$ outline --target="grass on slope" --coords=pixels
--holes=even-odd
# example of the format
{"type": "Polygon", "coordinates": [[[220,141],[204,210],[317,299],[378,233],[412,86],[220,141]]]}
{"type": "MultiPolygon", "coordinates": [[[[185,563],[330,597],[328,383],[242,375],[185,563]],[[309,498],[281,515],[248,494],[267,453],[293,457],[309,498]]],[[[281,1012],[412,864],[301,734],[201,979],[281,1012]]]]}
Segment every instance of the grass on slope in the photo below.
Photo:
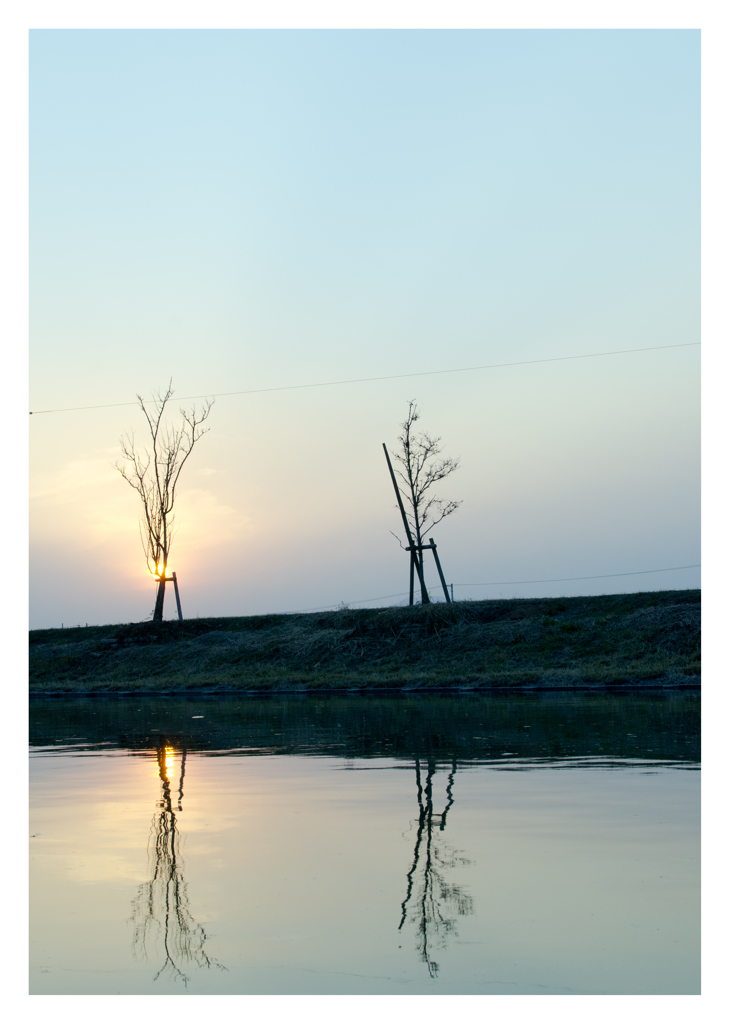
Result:
{"type": "Polygon", "coordinates": [[[586,597],[462,602],[398,608],[343,610],[324,613],[198,619],[31,632],[30,678],[33,691],[88,691],[217,689],[264,690],[311,688],[598,685],[696,682],[700,669],[700,590],[686,590],[586,597]]]}

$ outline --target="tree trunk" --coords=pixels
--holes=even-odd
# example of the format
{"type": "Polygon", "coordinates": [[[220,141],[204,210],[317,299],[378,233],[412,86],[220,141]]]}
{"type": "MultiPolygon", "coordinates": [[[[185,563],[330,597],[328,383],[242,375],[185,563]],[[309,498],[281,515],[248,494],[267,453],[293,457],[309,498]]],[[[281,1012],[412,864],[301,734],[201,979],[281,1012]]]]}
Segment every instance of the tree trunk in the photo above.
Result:
{"type": "Polygon", "coordinates": [[[420,570],[421,600],[422,605],[430,603],[430,599],[427,588],[425,583],[424,564],[423,554],[422,550],[418,550],[418,555],[420,570]]]}
{"type": "Polygon", "coordinates": [[[419,579],[421,590],[421,604],[427,604],[431,602],[425,582],[424,563],[421,534],[421,526],[414,494],[414,515],[416,528],[417,544],[417,550],[416,554],[418,559],[419,579]]]}
{"type": "Polygon", "coordinates": [[[161,578],[158,583],[158,587],[154,611],[152,622],[158,623],[163,621],[163,610],[165,591],[165,578],[161,578]]]}

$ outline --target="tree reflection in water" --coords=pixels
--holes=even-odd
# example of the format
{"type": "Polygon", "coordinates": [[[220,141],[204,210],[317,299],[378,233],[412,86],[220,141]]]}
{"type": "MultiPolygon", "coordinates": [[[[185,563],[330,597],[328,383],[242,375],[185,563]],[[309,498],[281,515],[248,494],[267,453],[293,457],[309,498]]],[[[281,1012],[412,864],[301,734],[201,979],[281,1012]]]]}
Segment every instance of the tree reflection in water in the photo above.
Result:
{"type": "Polygon", "coordinates": [[[407,876],[407,891],[401,909],[400,931],[407,921],[415,926],[417,934],[416,950],[425,963],[432,978],[436,977],[440,966],[433,958],[433,952],[438,949],[445,949],[448,936],[456,933],[457,918],[473,913],[472,897],[461,887],[448,882],[445,873],[449,868],[472,863],[443,842],[442,834],[445,830],[448,813],[454,802],[453,788],[457,765],[453,760],[446,785],[446,803],[442,813],[433,813],[433,779],[437,769],[434,760],[426,760],[424,781],[420,758],[415,758],[415,766],[419,812],[412,867],[407,876]]]}
{"type": "Polygon", "coordinates": [[[173,748],[161,745],[157,748],[157,760],[161,785],[161,796],[152,823],[150,857],[152,868],[152,880],[141,885],[133,902],[132,920],[134,924],[133,949],[135,957],[147,960],[147,944],[152,934],[161,935],[165,954],[165,961],[155,976],[155,981],[166,972],[174,978],[180,978],[187,988],[188,977],[181,968],[186,965],[225,968],[206,953],[204,947],[207,935],[203,927],[196,923],[190,912],[180,848],[182,839],[177,822],[176,812],[182,812],[183,787],[186,761],[186,749],[181,752],[179,785],[177,795],[177,808],[173,809],[172,785],[173,748]]]}

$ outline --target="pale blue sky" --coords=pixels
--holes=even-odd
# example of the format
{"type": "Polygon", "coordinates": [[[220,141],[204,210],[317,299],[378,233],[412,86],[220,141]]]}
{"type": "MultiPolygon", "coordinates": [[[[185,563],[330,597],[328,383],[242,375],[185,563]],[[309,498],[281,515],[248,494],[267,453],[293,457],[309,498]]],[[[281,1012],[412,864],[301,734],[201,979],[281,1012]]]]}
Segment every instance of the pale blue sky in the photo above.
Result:
{"type": "MultiPolygon", "coordinates": [[[[70,31],[31,32],[31,409],[124,402],[173,378],[182,395],[699,341],[699,31],[70,31]]],[[[448,579],[465,583],[623,572],[699,562],[698,348],[599,359],[219,401],[184,481],[176,562],[188,614],[243,614],[321,605],[406,590],[408,563],[387,531],[398,530],[379,442],[393,441],[408,398],[418,398],[426,427],[443,436],[446,454],[462,455],[462,468],[443,491],[465,505],[437,534],[448,579]]],[[[139,423],[133,407],[32,418],[32,626],[144,618],[152,606],[136,531],[134,497],[110,469],[120,433],[139,423]]],[[[612,591],[698,585],[697,570],[578,584],[461,590],[463,597],[612,591]]]]}

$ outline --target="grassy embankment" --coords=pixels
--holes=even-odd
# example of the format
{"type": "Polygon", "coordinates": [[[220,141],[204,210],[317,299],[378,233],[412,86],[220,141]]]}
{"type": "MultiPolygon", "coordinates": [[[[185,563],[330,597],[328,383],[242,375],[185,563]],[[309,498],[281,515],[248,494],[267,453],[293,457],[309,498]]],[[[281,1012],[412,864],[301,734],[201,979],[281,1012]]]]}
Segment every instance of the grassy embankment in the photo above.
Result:
{"type": "Polygon", "coordinates": [[[687,590],[590,597],[477,601],[402,608],[345,610],[322,613],[205,619],[32,631],[30,635],[30,692],[180,692],[196,690],[277,692],[286,690],[534,687],[698,685],[700,676],[700,590],[687,590]]]}

